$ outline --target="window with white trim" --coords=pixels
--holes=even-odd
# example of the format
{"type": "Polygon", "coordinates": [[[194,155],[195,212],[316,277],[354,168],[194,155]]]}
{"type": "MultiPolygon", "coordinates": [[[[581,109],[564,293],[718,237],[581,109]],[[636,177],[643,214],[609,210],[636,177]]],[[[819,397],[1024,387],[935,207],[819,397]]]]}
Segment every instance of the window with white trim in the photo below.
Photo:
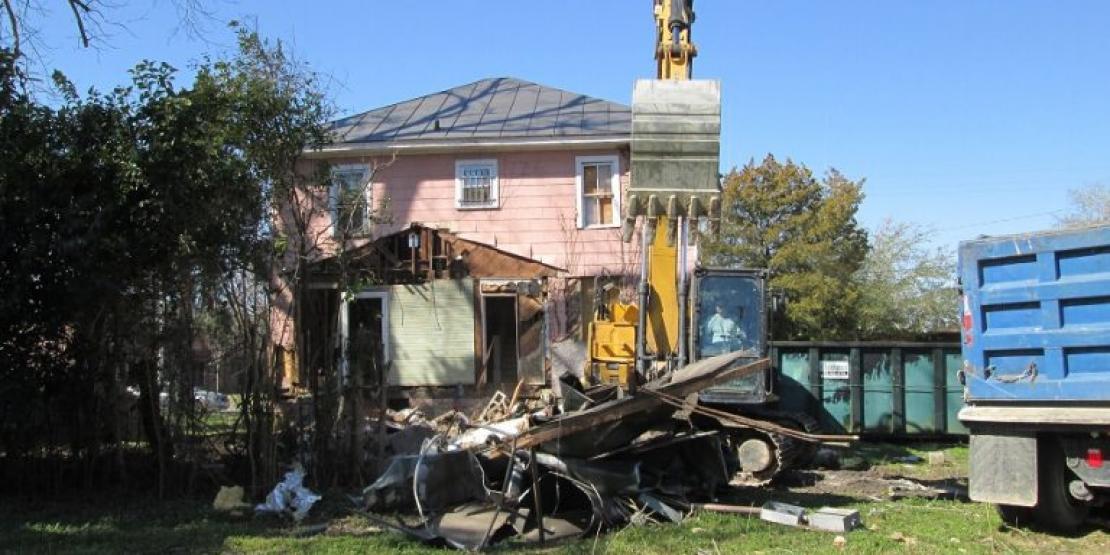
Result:
{"type": "Polygon", "coordinates": [[[372,185],[367,182],[368,168],[363,165],[342,165],[333,167],[331,173],[332,181],[331,194],[335,236],[349,235],[354,236],[364,235],[370,232],[371,214],[372,185]]]}
{"type": "Polygon", "coordinates": [[[617,156],[585,156],[576,158],[576,179],[578,222],[579,228],[600,227],[609,227],[619,225],[620,201],[620,172],[617,156]]]}
{"type": "Polygon", "coordinates": [[[456,160],[456,205],[457,209],[497,208],[499,204],[499,185],[497,160],[490,159],[486,160],[456,160]]]}

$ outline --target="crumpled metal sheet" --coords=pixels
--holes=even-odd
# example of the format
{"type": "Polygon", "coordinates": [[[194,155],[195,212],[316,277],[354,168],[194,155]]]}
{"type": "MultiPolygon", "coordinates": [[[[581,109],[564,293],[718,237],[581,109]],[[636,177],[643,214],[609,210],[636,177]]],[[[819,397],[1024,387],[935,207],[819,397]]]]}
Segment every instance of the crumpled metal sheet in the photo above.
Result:
{"type": "Polygon", "coordinates": [[[387,440],[387,446],[390,452],[394,455],[414,455],[419,453],[423,443],[435,435],[435,430],[425,424],[413,424],[400,429],[388,435],[387,440]]]}
{"type": "Polygon", "coordinates": [[[512,514],[506,511],[499,510],[494,505],[470,503],[458,507],[444,514],[428,527],[448,544],[459,549],[470,551],[479,550],[509,534],[515,533],[508,524],[512,514]]]}
{"type": "Polygon", "coordinates": [[[542,465],[563,473],[574,479],[591,485],[593,490],[600,496],[633,495],[641,488],[640,463],[635,461],[593,461],[571,458],[561,458],[542,453],[537,453],[537,461],[542,465]]]}
{"type": "MultiPolygon", "coordinates": [[[[419,456],[395,457],[384,474],[366,490],[367,501],[381,500],[412,506],[419,499],[423,521],[420,527],[404,530],[423,541],[470,550],[483,549],[508,536],[539,540],[541,523],[545,540],[647,521],[680,521],[686,514],[678,507],[688,507],[693,499],[711,497],[718,486],[727,484],[730,477],[718,432],[695,432],[688,423],[675,425],[674,408],[647,394],[610,400],[592,399],[584,391],[577,409],[552,418],[538,415],[476,427],[443,448],[456,450],[425,455],[417,470],[419,456]],[[503,458],[498,452],[482,458],[490,467],[485,469],[470,449],[478,449],[498,437],[502,454],[511,443],[516,451],[503,458]],[[412,495],[414,476],[417,496],[412,495]]],[[[744,364],[732,353],[690,365],[645,387],[676,396],[694,393],[717,383],[764,370],[767,360],[744,364]]]]}
{"type": "Polygon", "coordinates": [[[466,450],[446,452],[391,457],[388,467],[375,482],[363,490],[364,499],[368,508],[377,510],[390,509],[406,509],[415,507],[413,482],[415,473],[419,470],[420,476],[415,487],[422,510],[441,511],[464,502],[486,497],[482,471],[474,455],[466,450]]]}

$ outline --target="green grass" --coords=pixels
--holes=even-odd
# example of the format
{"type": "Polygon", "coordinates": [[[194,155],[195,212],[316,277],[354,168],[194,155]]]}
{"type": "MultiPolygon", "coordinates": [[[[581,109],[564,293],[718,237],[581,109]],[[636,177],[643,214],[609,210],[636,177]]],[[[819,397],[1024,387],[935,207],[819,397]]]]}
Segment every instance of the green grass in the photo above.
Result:
{"type": "MultiPolygon", "coordinates": [[[[198,502],[187,502],[110,505],[108,509],[88,502],[75,505],[33,505],[20,510],[7,503],[0,515],[0,550],[8,552],[47,552],[88,553],[111,552],[187,552],[334,553],[444,553],[389,531],[362,535],[322,535],[296,538],[296,528],[275,519],[246,517],[242,521],[214,513],[198,502]]],[[[1096,530],[1077,538],[1062,538],[1004,527],[991,506],[944,501],[905,500],[897,502],[849,504],[860,510],[867,528],[845,535],[850,552],[873,553],[904,551],[919,553],[1106,552],[1110,547],[1110,534],[1096,530]]],[[[740,553],[836,553],[833,534],[784,527],[741,516],[707,513],[695,515],[679,525],[661,524],[629,528],[544,549],[511,546],[496,551],[519,552],[642,554],[651,553],[740,553]]]]}
{"type": "MultiPolygon", "coordinates": [[[[941,501],[905,500],[896,502],[850,504],[861,511],[866,528],[846,534],[847,547],[850,552],[875,553],[906,551],[924,553],[1069,552],[1105,552],[1110,546],[1110,536],[1100,530],[1079,538],[1058,538],[1030,532],[1005,528],[992,508],[986,505],[941,501]]],[[[599,552],[614,553],[693,553],[699,551],[727,553],[753,552],[768,553],[833,553],[838,551],[833,543],[835,534],[795,529],[763,522],[755,518],[716,514],[700,514],[676,526],[662,525],[625,529],[600,538],[598,542],[599,552]]],[[[565,548],[570,553],[588,552],[592,547],[591,542],[581,542],[565,548]]]]}
{"type": "MultiPolygon", "coordinates": [[[[380,531],[363,517],[348,514],[338,493],[313,510],[309,524],[332,522],[338,530],[307,537],[298,536],[299,528],[275,518],[233,517],[213,512],[204,500],[164,502],[106,497],[65,502],[43,502],[0,499],[0,552],[70,552],[83,553],[122,552],[191,553],[195,552],[310,553],[444,553],[449,551],[428,547],[392,531],[380,531]]],[[[1103,553],[1110,552],[1110,534],[1105,530],[1091,530],[1075,538],[1057,537],[1029,530],[1010,528],[1004,525],[990,505],[921,499],[877,502],[843,493],[814,493],[777,489],[737,490],[726,502],[758,505],[768,498],[815,508],[826,505],[857,508],[866,528],[846,534],[846,553],[1103,553]]],[[[680,554],[693,553],[837,553],[833,534],[792,528],[766,523],[751,517],[711,513],[695,514],[680,524],[658,524],[624,529],[546,548],[515,545],[499,546],[496,552],[547,553],[680,554]]],[[[966,475],[967,450],[965,446],[880,446],[864,444],[855,449],[874,466],[866,473],[940,479],[966,475]],[[909,453],[924,457],[931,450],[944,450],[947,456],[944,465],[899,462],[895,459],[909,453]]]]}
{"type": "Polygon", "coordinates": [[[934,479],[947,478],[955,476],[966,477],[969,454],[968,445],[932,444],[900,445],[865,443],[854,448],[855,452],[867,460],[873,468],[885,474],[897,474],[908,478],[923,479],[934,479]],[[929,452],[944,452],[945,461],[940,464],[928,464],[929,452]],[[920,457],[923,461],[912,463],[904,462],[898,459],[910,455],[920,457]]]}
{"type": "Polygon", "coordinates": [[[170,552],[228,552],[257,551],[284,552],[306,549],[316,551],[332,549],[349,550],[354,546],[367,551],[427,551],[406,538],[393,534],[358,537],[295,537],[298,528],[276,518],[233,517],[210,510],[207,504],[200,501],[183,501],[163,502],[83,499],[79,501],[38,503],[5,498],[0,514],[0,552],[55,552],[78,553],[129,552],[147,553],[170,552]]]}

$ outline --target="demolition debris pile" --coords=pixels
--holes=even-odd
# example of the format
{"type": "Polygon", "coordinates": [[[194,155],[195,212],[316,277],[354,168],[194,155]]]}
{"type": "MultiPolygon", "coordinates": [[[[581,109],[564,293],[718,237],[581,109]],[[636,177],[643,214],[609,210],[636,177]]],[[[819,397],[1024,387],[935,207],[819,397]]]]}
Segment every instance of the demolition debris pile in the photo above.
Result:
{"type": "Polygon", "coordinates": [[[717,419],[726,426],[753,425],[726,414],[715,415],[696,404],[696,393],[708,387],[765,370],[767,359],[750,362],[739,352],[701,361],[641,387],[635,395],[620,395],[616,388],[602,386],[585,389],[572,378],[562,379],[563,398],[559,405],[529,406],[498,394],[473,421],[454,411],[430,421],[413,410],[394,413],[389,443],[394,454],[379,478],[357,499],[369,518],[430,543],[470,550],[481,549],[513,537],[540,542],[567,538],[648,520],[678,521],[729,483],[737,462],[728,458],[719,429],[699,429],[689,418],[694,413],[717,419]],[[417,521],[407,522],[398,515],[386,519],[375,514],[417,514],[417,521]]]}

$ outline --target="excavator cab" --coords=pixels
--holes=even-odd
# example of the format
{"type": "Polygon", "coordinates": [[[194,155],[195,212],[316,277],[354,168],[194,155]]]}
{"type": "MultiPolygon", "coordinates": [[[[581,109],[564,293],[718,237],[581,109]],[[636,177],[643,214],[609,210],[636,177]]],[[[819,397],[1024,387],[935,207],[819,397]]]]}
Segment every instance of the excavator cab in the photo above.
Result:
{"type": "MultiPolygon", "coordinates": [[[[730,352],[743,351],[750,354],[751,361],[766,357],[769,322],[767,279],[767,270],[753,269],[712,269],[698,268],[694,273],[690,291],[690,346],[691,360],[695,361],[730,352]]],[[[700,397],[703,402],[722,403],[762,404],[771,401],[769,376],[765,373],[754,375],[703,391],[700,397]]]]}

